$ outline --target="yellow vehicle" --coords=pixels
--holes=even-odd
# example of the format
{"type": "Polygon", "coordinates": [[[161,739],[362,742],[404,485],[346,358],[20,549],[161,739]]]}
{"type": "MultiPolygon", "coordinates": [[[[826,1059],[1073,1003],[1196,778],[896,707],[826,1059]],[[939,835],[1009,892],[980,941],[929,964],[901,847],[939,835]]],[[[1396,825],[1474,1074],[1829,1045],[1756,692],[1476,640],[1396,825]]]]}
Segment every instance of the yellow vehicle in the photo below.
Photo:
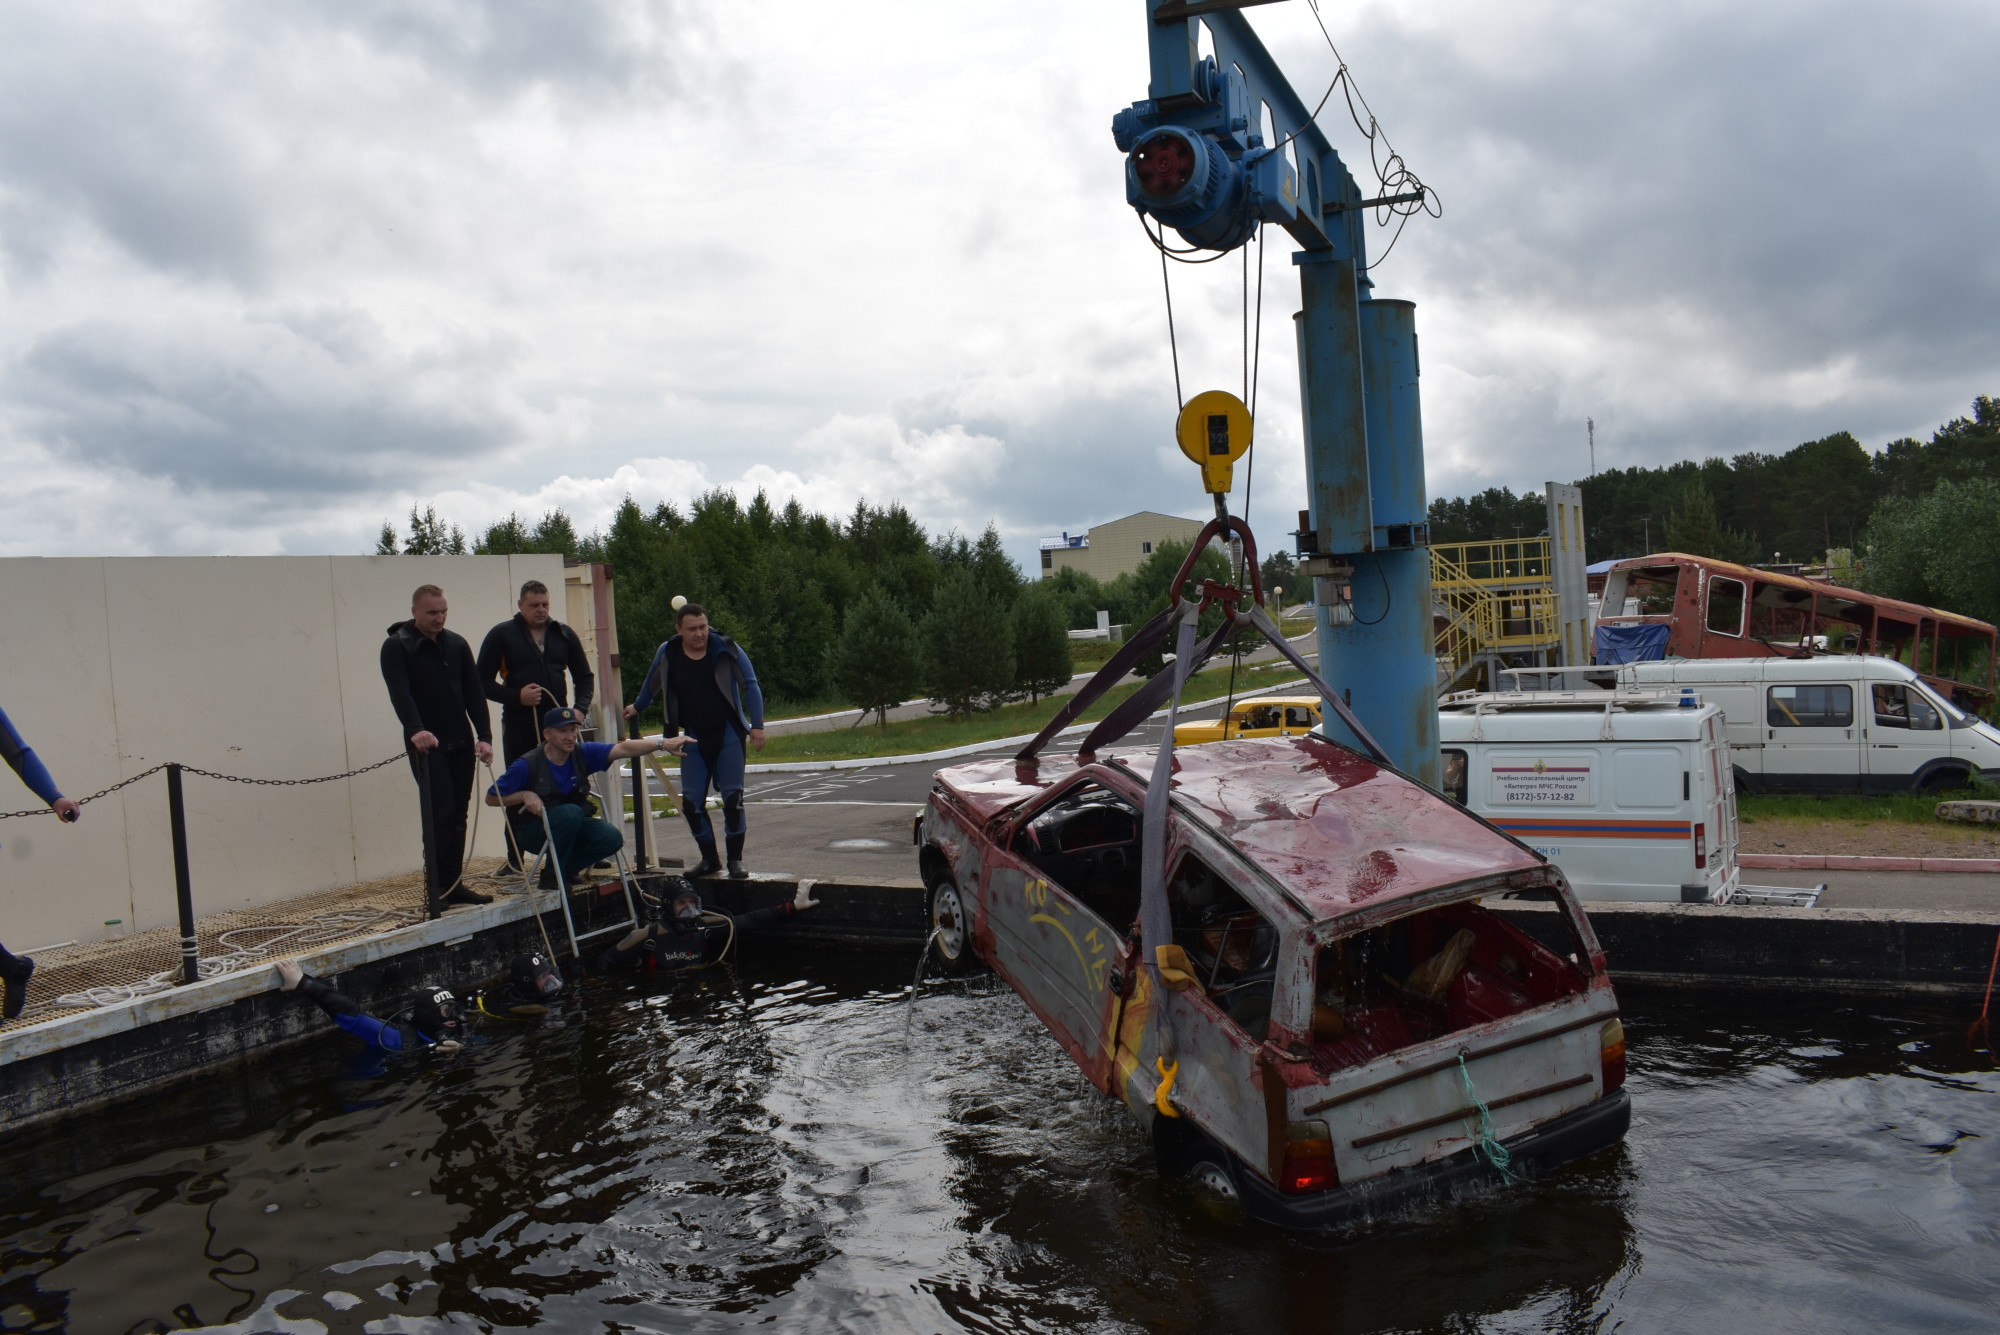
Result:
{"type": "Polygon", "coordinates": [[[1174,740],[1176,746],[1242,738],[1284,737],[1304,734],[1320,723],[1322,703],[1317,696],[1267,696],[1237,702],[1223,719],[1182,723],[1176,725],[1174,740]]]}

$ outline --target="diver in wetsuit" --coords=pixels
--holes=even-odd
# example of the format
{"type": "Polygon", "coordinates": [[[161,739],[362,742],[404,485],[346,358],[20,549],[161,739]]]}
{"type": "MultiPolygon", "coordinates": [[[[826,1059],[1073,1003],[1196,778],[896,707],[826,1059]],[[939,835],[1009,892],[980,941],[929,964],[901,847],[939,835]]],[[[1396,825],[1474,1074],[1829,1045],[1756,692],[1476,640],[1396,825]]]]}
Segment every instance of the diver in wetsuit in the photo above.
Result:
{"type": "MultiPolygon", "coordinates": [[[[346,1031],[387,1052],[415,1050],[420,1046],[445,1053],[460,1050],[467,1036],[466,1015],[468,1007],[487,1014],[487,993],[476,991],[462,999],[448,988],[440,987],[422,990],[408,1009],[406,1023],[401,1012],[387,1022],[366,1013],[360,1005],[323,980],[307,975],[295,961],[286,960],[275,963],[283,991],[296,991],[312,1001],[346,1031]]],[[[561,990],[564,981],[552,962],[540,952],[530,952],[514,957],[508,982],[493,995],[511,1015],[523,1016],[545,1012],[545,1002],[561,990]]]]}
{"type": "MultiPolygon", "coordinates": [[[[80,802],[62,795],[45,766],[14,728],[4,712],[0,710],[0,756],[25,784],[54,811],[62,823],[75,823],[80,817],[80,802]]],[[[11,954],[0,944],[0,1017],[10,1021],[20,1014],[26,1003],[29,981],[36,966],[32,956],[11,954]]]]}
{"type": "Polygon", "coordinates": [[[734,916],[703,908],[698,890],[685,878],[680,878],[668,904],[648,899],[654,910],[651,920],[626,935],[597,958],[596,969],[602,975],[625,969],[678,973],[717,963],[726,955],[738,935],[766,927],[820,903],[810,895],[813,879],[800,880],[793,900],[734,916]]]}

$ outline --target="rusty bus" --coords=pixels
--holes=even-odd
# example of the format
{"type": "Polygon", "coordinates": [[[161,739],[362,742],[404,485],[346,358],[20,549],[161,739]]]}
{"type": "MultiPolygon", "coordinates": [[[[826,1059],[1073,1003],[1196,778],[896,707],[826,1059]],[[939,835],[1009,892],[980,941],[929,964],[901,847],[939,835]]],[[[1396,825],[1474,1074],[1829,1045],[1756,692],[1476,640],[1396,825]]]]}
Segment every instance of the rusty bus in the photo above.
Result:
{"type": "MultiPolygon", "coordinates": [[[[1662,625],[1666,636],[1636,656],[1705,659],[1747,657],[1804,657],[1820,651],[1876,655],[1904,662],[1944,697],[1974,712],[1986,712],[1995,699],[1996,627],[1976,619],[1803,577],[1680,553],[1662,553],[1616,563],[1605,575],[1600,629],[1662,625]],[[1635,615],[1619,615],[1632,599],[1639,604],[1635,615]]],[[[1607,662],[1609,636],[1597,635],[1598,662],[1607,662]]]]}

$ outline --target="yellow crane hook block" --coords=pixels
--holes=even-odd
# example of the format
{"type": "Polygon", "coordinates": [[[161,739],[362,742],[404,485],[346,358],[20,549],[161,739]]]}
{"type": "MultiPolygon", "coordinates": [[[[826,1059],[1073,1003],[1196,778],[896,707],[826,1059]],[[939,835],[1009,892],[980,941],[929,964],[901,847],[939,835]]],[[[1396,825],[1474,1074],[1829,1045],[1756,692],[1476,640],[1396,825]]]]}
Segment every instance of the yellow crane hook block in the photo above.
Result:
{"type": "Polygon", "coordinates": [[[1200,393],[1186,403],[1176,423],[1176,437],[1183,453],[1202,468],[1204,490],[1212,494],[1227,494],[1233,487],[1233,464],[1247,452],[1252,442],[1253,422],[1250,412],[1240,398],[1225,391],[1213,390],[1200,393]]]}

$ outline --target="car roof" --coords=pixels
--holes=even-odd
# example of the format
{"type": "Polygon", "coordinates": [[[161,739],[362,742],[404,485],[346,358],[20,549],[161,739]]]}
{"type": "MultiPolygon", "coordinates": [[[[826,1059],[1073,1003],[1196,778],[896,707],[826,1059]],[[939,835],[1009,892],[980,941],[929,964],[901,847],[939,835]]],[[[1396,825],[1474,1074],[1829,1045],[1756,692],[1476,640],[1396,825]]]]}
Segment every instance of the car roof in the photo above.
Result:
{"type": "Polygon", "coordinates": [[[1322,702],[1317,695],[1259,695],[1238,700],[1234,707],[1238,708],[1248,705],[1308,706],[1318,708],[1322,702]]]}
{"type": "MultiPolygon", "coordinates": [[[[1537,855],[1440,795],[1339,745],[1314,736],[1209,743],[1175,750],[1173,788],[1182,813],[1196,817],[1273,879],[1316,921],[1478,878],[1540,868],[1537,855]]],[[[1072,757],[1048,757],[1033,766],[990,760],[941,770],[936,777],[982,818],[1074,774],[1078,766],[1072,757]]],[[[1122,768],[1142,787],[1147,780],[1145,760],[1122,768]]]]}

